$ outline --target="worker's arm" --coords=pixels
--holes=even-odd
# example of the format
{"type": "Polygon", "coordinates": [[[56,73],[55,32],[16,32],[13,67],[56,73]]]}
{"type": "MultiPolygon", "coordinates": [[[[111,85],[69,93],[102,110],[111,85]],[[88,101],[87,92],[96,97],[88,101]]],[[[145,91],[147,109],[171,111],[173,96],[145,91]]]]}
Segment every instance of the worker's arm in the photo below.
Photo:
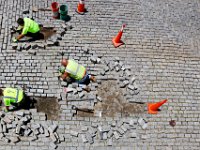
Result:
{"type": "Polygon", "coordinates": [[[5,106],[7,112],[8,110],[9,112],[9,106],[5,106]]]}
{"type": "Polygon", "coordinates": [[[17,36],[16,40],[17,38],[17,41],[24,37],[26,35],[22,34],[19,34],[21,35],[17,36]]]}
{"type": "Polygon", "coordinates": [[[69,75],[67,72],[66,72],[62,74],[61,77],[64,81],[69,75]]]}
{"type": "Polygon", "coordinates": [[[5,106],[4,108],[3,106],[3,111],[6,112],[10,111],[9,110],[9,106],[5,106]]]}

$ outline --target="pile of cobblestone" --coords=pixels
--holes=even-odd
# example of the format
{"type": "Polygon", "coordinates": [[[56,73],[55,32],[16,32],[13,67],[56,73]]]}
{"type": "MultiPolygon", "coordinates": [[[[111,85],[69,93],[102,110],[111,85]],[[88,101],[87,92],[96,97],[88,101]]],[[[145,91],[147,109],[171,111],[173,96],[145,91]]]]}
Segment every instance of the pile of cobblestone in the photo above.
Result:
{"type": "MultiPolygon", "coordinates": [[[[1,119],[0,126],[0,139],[1,139],[8,143],[10,142],[12,143],[16,143],[21,142],[19,141],[25,137],[28,138],[29,141],[34,141],[41,137],[46,138],[51,138],[50,147],[55,148],[57,148],[57,144],[58,144],[64,141],[64,137],[63,136],[59,136],[57,132],[56,131],[58,127],[58,125],[54,124],[47,124],[46,122],[38,123],[40,122],[35,122],[32,116],[32,115],[31,111],[25,110],[23,111],[19,111],[4,113],[5,112],[0,112],[0,121],[1,119]]],[[[40,113],[40,118],[41,116],[41,114],[44,118],[44,122],[46,119],[46,117],[45,113],[44,113],[40,113]]]]}

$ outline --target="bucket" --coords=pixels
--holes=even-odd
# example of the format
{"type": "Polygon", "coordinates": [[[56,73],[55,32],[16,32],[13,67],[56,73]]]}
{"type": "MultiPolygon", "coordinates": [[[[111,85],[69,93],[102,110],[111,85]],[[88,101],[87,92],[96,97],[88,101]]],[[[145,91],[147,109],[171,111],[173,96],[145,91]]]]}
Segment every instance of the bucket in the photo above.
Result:
{"type": "Polygon", "coordinates": [[[51,5],[51,7],[53,14],[53,18],[59,18],[59,4],[57,2],[53,2],[51,5]]]}
{"type": "Polygon", "coordinates": [[[67,19],[68,9],[67,5],[61,5],[59,10],[60,14],[60,19],[62,20],[66,20],[67,19]]]}

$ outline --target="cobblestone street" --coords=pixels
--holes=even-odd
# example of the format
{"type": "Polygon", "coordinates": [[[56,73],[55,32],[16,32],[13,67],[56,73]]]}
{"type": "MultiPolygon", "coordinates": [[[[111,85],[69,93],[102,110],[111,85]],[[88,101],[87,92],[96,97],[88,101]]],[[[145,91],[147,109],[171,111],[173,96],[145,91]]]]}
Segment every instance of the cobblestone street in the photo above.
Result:
{"type": "Polygon", "coordinates": [[[9,87],[25,88],[27,95],[40,101],[41,107],[32,109],[6,113],[0,112],[0,150],[46,150],[50,149],[67,150],[180,150],[200,150],[200,0],[171,0],[167,1],[159,0],[93,0],[85,1],[86,12],[83,16],[75,12],[79,0],[71,0],[67,1],[61,0],[57,1],[60,5],[64,4],[68,6],[68,13],[70,20],[66,22],[58,19],[53,19],[51,11],[41,9],[51,7],[52,0],[0,0],[0,88],[9,87]],[[44,40],[39,40],[31,43],[25,42],[12,43],[11,26],[17,26],[18,17],[27,17],[32,18],[44,27],[54,27],[56,33],[44,40]],[[96,77],[97,82],[90,84],[91,92],[87,93],[74,83],[69,85],[65,82],[58,80],[58,70],[62,58],[73,59],[87,68],[88,72],[96,77]],[[165,99],[169,101],[160,107],[158,114],[148,114],[147,103],[154,103],[165,99]],[[125,44],[115,49],[112,43],[112,38],[116,36],[123,24],[127,24],[123,32],[122,40],[125,44]],[[94,112],[85,112],[72,109],[75,106],[94,110],[94,112]],[[36,11],[32,11],[34,7],[40,8],[36,11]],[[171,120],[175,125],[169,124],[171,120]],[[46,100],[47,105],[41,99],[46,100]]]}

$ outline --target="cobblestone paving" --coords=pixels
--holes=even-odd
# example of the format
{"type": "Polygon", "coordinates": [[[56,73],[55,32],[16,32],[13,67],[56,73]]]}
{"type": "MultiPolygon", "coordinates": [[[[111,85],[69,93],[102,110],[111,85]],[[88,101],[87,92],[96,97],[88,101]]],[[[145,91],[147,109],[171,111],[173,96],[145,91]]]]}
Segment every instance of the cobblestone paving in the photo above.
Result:
{"type": "MultiPolygon", "coordinates": [[[[94,0],[86,1],[86,7],[88,11],[85,15],[78,15],[75,11],[78,1],[73,0],[67,1],[68,9],[71,20],[65,24],[74,28],[67,30],[60,41],[60,46],[47,46],[46,49],[40,48],[49,42],[55,41],[55,37],[64,31],[61,20],[53,20],[51,11],[44,11],[32,12],[32,7],[45,8],[49,7],[52,1],[40,0],[0,0],[0,51],[0,60],[1,64],[0,69],[0,81],[1,87],[11,86],[16,87],[22,87],[27,84],[29,88],[27,92],[29,96],[54,97],[60,98],[60,92],[63,99],[59,101],[60,107],[59,120],[53,121],[48,120],[47,124],[58,124],[57,134],[65,136],[65,141],[58,144],[57,149],[63,150],[100,149],[108,149],[112,150],[117,149],[125,150],[140,149],[156,149],[160,150],[181,149],[199,149],[200,145],[200,91],[200,9],[200,2],[197,0],[190,1],[186,0],[172,0],[168,1],[156,0],[121,0],[117,1],[111,0],[94,0]],[[168,99],[168,102],[162,106],[161,111],[156,115],[150,115],[145,112],[133,114],[127,117],[123,117],[119,115],[115,117],[79,117],[73,114],[72,105],[80,105],[93,106],[95,102],[93,100],[89,101],[79,101],[80,98],[70,93],[66,98],[71,102],[66,102],[65,94],[63,91],[63,83],[58,82],[57,71],[61,58],[62,60],[61,52],[64,52],[64,58],[72,58],[88,67],[89,72],[95,75],[98,80],[98,84],[92,84],[92,94],[85,93],[84,99],[92,99],[100,83],[115,77],[117,79],[121,71],[110,71],[103,76],[101,71],[107,67],[106,62],[112,62],[117,61],[122,63],[126,66],[131,66],[130,74],[136,77],[136,82],[139,90],[138,94],[129,94],[124,95],[127,101],[133,101],[147,103],[168,99]],[[23,17],[27,16],[32,17],[38,22],[47,27],[54,27],[58,30],[56,34],[46,41],[38,41],[30,44],[39,44],[39,48],[19,51],[12,48],[10,29],[12,26],[16,26],[16,21],[19,16],[23,17]],[[111,40],[117,33],[123,23],[127,23],[122,39],[126,44],[118,48],[113,47],[111,40]],[[90,61],[91,57],[99,57],[103,61],[100,63],[94,63],[90,61]],[[142,121],[138,118],[143,118],[148,122],[148,126],[141,128],[142,121]],[[175,120],[177,124],[173,127],[168,125],[170,120],[175,120]],[[26,9],[30,10],[28,14],[21,13],[26,9]],[[112,137],[110,130],[115,131],[112,137]],[[91,136],[95,133],[97,133],[95,137],[91,136]],[[36,55],[32,54],[36,51],[36,55]]],[[[54,145],[50,144],[51,139],[38,136],[38,140],[30,141],[28,137],[23,137],[20,142],[14,144],[2,139],[0,141],[0,149],[55,149],[54,145]]],[[[32,113],[32,121],[40,123],[44,122],[44,113],[37,113],[33,108],[32,113]]],[[[59,4],[65,4],[66,1],[59,0],[59,4]]]]}

